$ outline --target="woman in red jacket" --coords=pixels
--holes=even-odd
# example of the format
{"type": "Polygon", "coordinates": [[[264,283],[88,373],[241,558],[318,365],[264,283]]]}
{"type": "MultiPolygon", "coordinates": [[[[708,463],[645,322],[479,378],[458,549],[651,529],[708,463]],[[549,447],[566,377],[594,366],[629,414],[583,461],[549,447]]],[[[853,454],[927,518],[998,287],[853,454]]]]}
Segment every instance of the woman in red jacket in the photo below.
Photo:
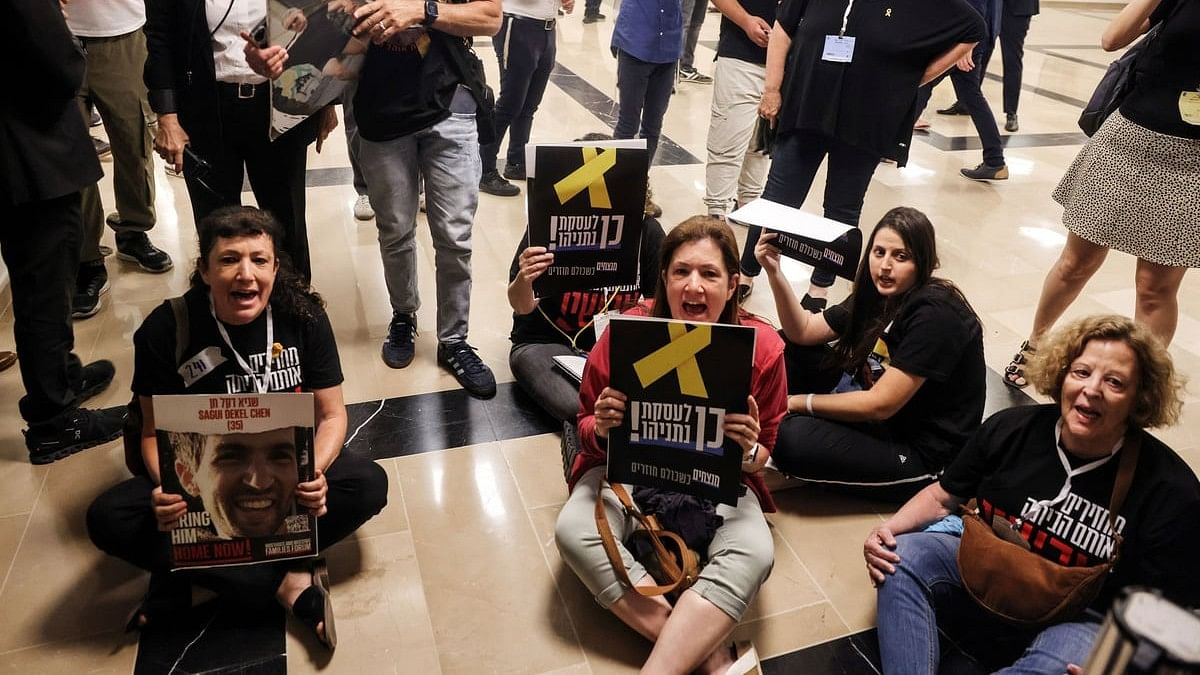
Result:
{"type": "MultiPolygon", "coordinates": [[[[628,313],[699,322],[715,322],[753,326],[756,331],[749,414],[726,414],[724,433],[743,448],[743,480],[749,488],[734,506],[716,505],[716,513],[724,518],[704,556],[707,560],[696,582],[672,606],[661,597],[644,597],[620,582],[602,546],[593,515],[597,499],[602,497],[617,540],[623,540],[629,526],[618,501],[604,482],[608,432],[624,419],[626,395],[609,387],[610,372],[608,333],[601,337],[589,357],[580,392],[579,435],[582,448],[571,471],[571,495],[559,515],[555,538],[563,558],[602,605],[655,644],[644,668],[649,673],[725,673],[736,656],[725,641],[770,572],[773,562],[773,541],[763,512],[774,512],[774,505],[760,475],[770,453],[786,407],[786,388],[782,341],[771,326],[739,309],[735,294],[738,281],[738,248],[730,228],[721,220],[694,216],[669,232],[661,245],[659,283],[654,300],[628,313]]],[[[621,548],[629,577],[637,586],[656,583],[628,551],[621,548]]]]}

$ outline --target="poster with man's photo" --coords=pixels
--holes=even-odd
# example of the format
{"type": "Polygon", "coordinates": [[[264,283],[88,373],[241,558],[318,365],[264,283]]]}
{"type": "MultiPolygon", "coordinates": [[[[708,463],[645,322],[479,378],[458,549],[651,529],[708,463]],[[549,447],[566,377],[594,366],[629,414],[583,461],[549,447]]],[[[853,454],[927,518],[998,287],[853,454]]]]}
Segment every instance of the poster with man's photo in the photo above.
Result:
{"type": "Polygon", "coordinates": [[[316,556],[317,552],[316,517],[295,499],[296,486],[314,478],[314,399],[311,393],[154,396],[153,404],[163,492],[183,496],[188,510],[170,534],[172,568],[212,567],[316,556]]]}
{"type": "Polygon", "coordinates": [[[527,157],[532,153],[533,162],[527,165],[532,171],[527,191],[528,245],[546,247],[554,256],[553,264],[533,282],[535,295],[542,297],[570,292],[636,284],[647,181],[648,154],[643,140],[632,143],[628,141],[592,141],[527,147],[527,157]]]}
{"type": "Polygon", "coordinates": [[[284,46],[289,56],[282,75],[271,83],[271,140],[275,139],[340,96],[351,81],[357,78],[369,44],[350,35],[355,23],[353,14],[366,0],[269,0],[265,37],[271,46],[284,46]]]}
{"type": "Polygon", "coordinates": [[[664,319],[618,316],[609,321],[611,386],[628,396],[623,424],[609,431],[608,480],[671,490],[731,505],[736,504],[741,490],[742,447],[724,435],[725,414],[747,413],[754,353],[754,327],[688,322],[664,319]]]}

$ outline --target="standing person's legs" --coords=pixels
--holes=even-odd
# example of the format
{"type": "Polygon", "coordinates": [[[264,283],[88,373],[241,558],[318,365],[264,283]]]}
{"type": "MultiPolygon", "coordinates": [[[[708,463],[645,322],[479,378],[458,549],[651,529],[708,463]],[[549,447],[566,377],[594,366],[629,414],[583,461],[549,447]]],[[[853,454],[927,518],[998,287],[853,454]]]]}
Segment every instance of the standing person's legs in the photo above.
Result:
{"type": "Polygon", "coordinates": [[[1109,249],[1086,240],[1068,231],[1066,245],[1059,257],[1046,275],[1035,313],[1033,326],[1028,342],[1035,347],[1043,336],[1077,297],[1086,283],[1097,271],[1107,256],[1109,249]]]}
{"type": "Polygon", "coordinates": [[[1005,165],[1002,141],[994,116],[980,88],[980,82],[976,73],[963,71],[953,68],[949,73],[959,104],[968,110],[983,146],[983,161],[991,168],[1005,165]]]}
{"type": "Polygon", "coordinates": [[[425,182],[427,215],[432,237],[437,283],[437,333],[439,344],[467,339],[471,288],[471,232],[478,202],[478,185],[481,172],[474,109],[468,113],[453,112],[449,118],[418,134],[420,170],[425,182]]]}
{"type": "Polygon", "coordinates": [[[618,116],[613,135],[615,139],[633,139],[639,130],[648,87],[650,75],[655,64],[644,62],[618,49],[617,56],[618,116]]]}
{"type": "Polygon", "coordinates": [[[530,73],[533,67],[525,40],[528,36],[518,26],[521,22],[519,18],[510,14],[503,14],[500,30],[493,38],[500,74],[499,94],[496,100],[494,121],[495,141],[480,145],[482,173],[486,174],[497,171],[497,157],[500,145],[511,123],[522,107],[529,85],[530,73]]]}
{"type": "Polygon", "coordinates": [[[1000,40],[1003,69],[1003,112],[1009,115],[1017,115],[1023,75],[1023,48],[1031,23],[1031,16],[1015,16],[1004,10],[1002,17],[1000,40]]]}
{"type": "Polygon", "coordinates": [[[681,13],[684,31],[684,46],[679,65],[680,70],[685,71],[695,70],[694,65],[695,52],[702,26],[707,15],[708,0],[682,0],[681,13]]]}
{"type": "Polygon", "coordinates": [[[269,99],[260,93],[249,107],[254,109],[256,118],[253,123],[246,124],[246,134],[243,138],[247,175],[259,207],[272,212],[283,227],[285,238],[282,249],[290,256],[294,267],[306,281],[311,279],[311,265],[306,223],[306,171],[307,151],[312,125],[316,123],[316,118],[310,118],[273,141],[269,139],[267,128],[269,124],[269,99]]]}
{"type": "MultiPolygon", "coordinates": [[[[874,172],[879,164],[879,156],[834,139],[830,139],[829,161],[824,194],[823,211],[825,217],[858,228],[864,199],[874,172]]],[[[811,279],[810,296],[821,297],[815,290],[832,287],[837,275],[824,270],[814,270],[811,279]]]]}
{"type": "Polygon", "coordinates": [[[669,104],[675,77],[675,63],[654,64],[648,78],[641,123],[641,137],[647,140],[650,167],[652,167],[661,134],[663,120],[669,104]]]}
{"type": "Polygon", "coordinates": [[[1166,344],[1170,344],[1176,329],[1178,320],[1178,292],[1188,268],[1167,266],[1138,258],[1135,279],[1136,295],[1135,320],[1144,324],[1166,344]]]}
{"type": "Polygon", "coordinates": [[[58,198],[16,206],[0,206],[0,214],[7,225],[0,229],[0,251],[9,273],[14,322],[13,332],[25,394],[19,401],[20,414],[31,425],[47,422],[78,406],[82,369],[78,357],[73,353],[74,337],[71,319],[71,304],[79,258],[80,222],[80,197],[77,192],[58,198]]]}
{"type": "MultiPolygon", "coordinates": [[[[819,133],[796,131],[777,140],[772,156],[772,160],[763,194],[763,198],[795,208],[800,208],[806,198],[816,174],[829,148],[827,137],[819,133]]],[[[743,276],[756,277],[762,269],[754,256],[754,250],[761,232],[760,228],[750,226],[740,262],[743,276]]]]}
{"type": "Polygon", "coordinates": [[[748,150],[755,128],[758,104],[764,84],[765,67],[734,58],[718,58],[714,72],[714,87],[707,141],[706,179],[704,200],[709,214],[724,216],[736,196],[742,205],[761,194],[771,160],[763,154],[748,150]]]}
{"type": "Polygon", "coordinates": [[[353,108],[353,99],[357,89],[357,80],[351,80],[342,94],[343,108],[343,121],[349,158],[353,174],[353,185],[356,192],[360,197],[367,195],[367,185],[358,159],[360,142],[361,143],[353,108]]]}
{"type": "Polygon", "coordinates": [[[214,121],[203,128],[184,126],[184,131],[189,134],[190,146],[194,154],[209,164],[210,169],[203,178],[185,160],[184,177],[193,211],[193,222],[198,223],[219,207],[240,205],[244,174],[244,160],[236,133],[240,126],[252,123],[252,117],[241,112],[243,104],[235,96],[219,90],[217,108],[214,121]]]}
{"type": "Polygon", "coordinates": [[[601,0],[585,0],[584,18],[599,18],[604,15],[600,15],[600,8],[601,0]]]}
{"type": "Polygon", "coordinates": [[[361,138],[359,158],[367,183],[369,197],[376,211],[376,224],[385,280],[393,314],[415,315],[420,305],[416,276],[415,229],[418,200],[419,163],[417,157],[417,138],[414,134],[383,142],[375,142],[361,138]]]}
{"type": "Polygon", "coordinates": [[[533,67],[523,105],[510,127],[506,161],[506,169],[519,166],[523,168],[525,164],[525,147],[530,138],[535,114],[542,101],[548,82],[556,60],[556,29],[546,30],[543,25],[535,25],[536,32],[531,37],[534,47],[533,67]]]}

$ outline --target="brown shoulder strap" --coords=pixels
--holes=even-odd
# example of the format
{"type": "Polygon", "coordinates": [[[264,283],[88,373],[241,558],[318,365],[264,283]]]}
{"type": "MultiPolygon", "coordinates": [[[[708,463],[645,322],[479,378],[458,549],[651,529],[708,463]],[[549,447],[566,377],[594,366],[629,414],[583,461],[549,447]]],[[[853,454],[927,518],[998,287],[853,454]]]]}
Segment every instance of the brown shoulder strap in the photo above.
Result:
{"type": "Polygon", "coordinates": [[[685,572],[674,563],[674,558],[664,545],[660,537],[668,537],[681,553],[687,551],[686,545],[678,535],[672,532],[662,530],[637,510],[628,493],[620,483],[605,483],[601,484],[595,507],[595,519],[603,546],[616,575],[626,586],[645,596],[658,596],[673,592],[689,581],[685,572]],[[610,528],[603,502],[602,492],[605,484],[610,487],[621,503],[626,515],[637,520],[649,538],[662,567],[671,580],[668,584],[648,586],[636,586],[630,580],[619,546],[610,528]]]}
{"type": "Polygon", "coordinates": [[[1123,505],[1131,485],[1140,453],[1143,432],[1139,429],[1131,429],[1126,435],[1123,446],[1120,451],[1119,463],[1109,507],[1109,532],[1115,542],[1111,561],[1115,562],[1119,554],[1122,538],[1116,531],[1116,520],[1123,505]]]}

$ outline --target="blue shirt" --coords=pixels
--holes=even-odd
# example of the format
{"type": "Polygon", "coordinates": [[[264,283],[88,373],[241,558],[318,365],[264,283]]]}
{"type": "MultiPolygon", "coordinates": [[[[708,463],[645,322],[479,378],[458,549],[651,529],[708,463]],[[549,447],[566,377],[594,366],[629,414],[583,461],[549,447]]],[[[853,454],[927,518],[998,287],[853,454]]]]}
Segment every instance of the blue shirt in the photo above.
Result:
{"type": "Polygon", "coordinates": [[[613,49],[619,49],[642,61],[650,63],[668,63],[676,61],[681,57],[683,44],[681,0],[626,0],[621,3],[611,42],[613,49]]]}

